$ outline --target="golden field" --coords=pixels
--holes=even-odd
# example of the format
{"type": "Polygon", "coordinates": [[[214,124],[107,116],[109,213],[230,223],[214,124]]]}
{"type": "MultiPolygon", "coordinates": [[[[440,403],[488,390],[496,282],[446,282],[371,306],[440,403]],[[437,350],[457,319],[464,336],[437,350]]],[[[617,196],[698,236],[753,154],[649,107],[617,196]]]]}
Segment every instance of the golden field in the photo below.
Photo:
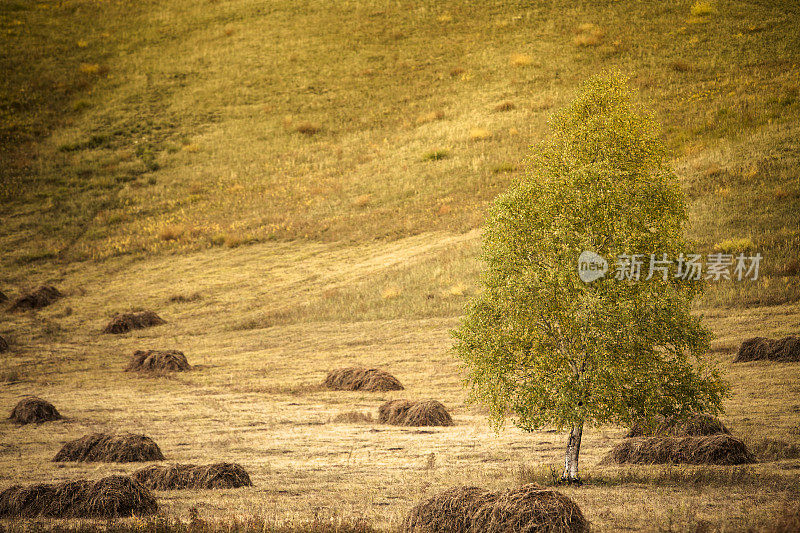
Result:
{"type": "Polygon", "coordinates": [[[759,281],[712,284],[695,308],[715,334],[712,353],[733,389],[721,420],[756,451],[760,462],[742,467],[606,467],[596,463],[627,431],[617,427],[588,428],[580,454],[585,486],[559,488],[578,503],[595,530],[710,531],[770,530],[794,512],[800,478],[800,368],[797,364],[731,363],[740,342],[748,337],[796,334],[800,328],[800,183],[798,179],[800,116],[800,14],[793,2],[713,3],[558,2],[547,4],[437,2],[186,0],[29,2],[0,0],[1,69],[0,290],[12,297],[43,282],[57,285],[66,297],[37,313],[0,313],[0,333],[12,347],[0,358],[0,407],[8,411],[26,393],[52,400],[67,420],[30,427],[0,422],[0,486],[131,472],[143,465],[49,462],[64,442],[92,431],[136,431],[154,438],[170,462],[234,461],[248,468],[255,486],[239,490],[157,492],[163,513],[186,520],[192,506],[210,523],[257,515],[287,525],[322,518],[364,519],[376,529],[392,531],[415,501],[451,485],[472,484],[495,489],[531,481],[546,482],[562,460],[565,436],[551,428],[532,433],[491,429],[479,406],[468,405],[450,333],[479,284],[480,227],[491,199],[520,177],[532,145],[547,136],[547,115],[570,99],[578,82],[607,67],[628,72],[641,104],[657,117],[690,206],[691,235],[702,250],[759,250],[765,258],[759,281]],[[450,409],[457,425],[450,428],[406,428],[333,420],[351,411],[375,414],[383,400],[437,398],[450,409]],[[353,364],[380,366],[398,376],[407,390],[387,393],[330,392],[319,386],[328,370],[353,364]],[[136,349],[179,349],[196,368],[189,373],[147,377],[122,371],[136,349]],[[123,335],[100,333],[114,313],[139,308],[154,309],[168,324],[123,335]]]}

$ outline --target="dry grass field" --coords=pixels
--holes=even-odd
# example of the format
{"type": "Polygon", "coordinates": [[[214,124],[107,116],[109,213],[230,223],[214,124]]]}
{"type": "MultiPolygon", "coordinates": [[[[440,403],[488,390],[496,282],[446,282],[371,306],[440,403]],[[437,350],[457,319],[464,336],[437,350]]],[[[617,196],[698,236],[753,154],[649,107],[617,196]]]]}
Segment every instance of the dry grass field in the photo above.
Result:
{"type": "MultiPolygon", "coordinates": [[[[11,298],[44,282],[58,287],[66,297],[39,312],[0,313],[0,333],[11,349],[0,355],[0,408],[9,411],[23,395],[36,394],[54,403],[66,419],[36,426],[0,421],[0,486],[134,472],[141,464],[50,462],[63,443],[92,431],[144,433],[156,440],[170,463],[238,462],[250,472],[253,488],[156,492],[163,514],[186,521],[193,506],[206,521],[219,524],[255,517],[306,532],[309,522],[363,521],[379,531],[393,531],[415,502],[444,488],[467,483],[495,490],[531,481],[547,484],[562,459],[566,436],[550,428],[528,434],[509,426],[496,434],[477,405],[468,405],[450,334],[479,285],[481,224],[490,200],[520,177],[532,145],[545,136],[547,115],[569,99],[578,82],[606,67],[618,67],[628,74],[641,102],[664,126],[663,136],[690,203],[691,234],[702,251],[760,251],[765,258],[759,281],[712,284],[695,309],[715,335],[711,353],[733,389],[721,420],[757,454],[758,463],[740,467],[608,467],[597,463],[626,434],[626,427],[592,427],[585,432],[581,458],[585,486],[558,488],[577,502],[596,531],[773,531],[800,528],[800,363],[731,363],[740,342],[755,335],[778,337],[800,332],[800,33],[800,10],[794,2],[458,2],[187,0],[0,0],[0,290],[11,298]],[[454,416],[453,428],[410,428],[335,420],[341,415],[376,412],[381,403],[391,398],[438,399],[454,416]],[[328,369],[356,365],[380,366],[397,376],[407,389],[397,392],[332,392],[320,387],[328,369]],[[148,376],[123,371],[135,349],[181,349],[195,368],[188,373],[148,376]],[[120,335],[100,333],[114,313],[152,308],[167,324],[120,335]]],[[[32,530],[77,522],[4,520],[3,527],[32,530]]]]}
{"type": "MultiPolygon", "coordinates": [[[[92,431],[134,431],[152,436],[169,461],[201,463],[236,460],[249,470],[255,487],[220,491],[184,491],[158,493],[164,512],[185,518],[195,505],[203,517],[221,520],[254,515],[281,521],[305,521],[317,516],[365,517],[376,528],[391,530],[416,500],[455,483],[499,488],[530,479],[548,483],[550,465],[559,467],[565,437],[551,429],[529,434],[508,427],[496,435],[477,408],[466,405],[460,370],[449,348],[457,318],[447,313],[469,293],[451,290],[459,276],[439,270],[453,257],[469,256],[480,234],[459,235],[439,233],[362,246],[326,244],[261,244],[140,261],[112,260],[68,274],[61,283],[67,297],[35,315],[11,315],[3,325],[16,349],[3,360],[2,405],[11,406],[24,394],[35,393],[55,403],[67,420],[35,426],[2,425],[2,482],[59,480],[135,471],[140,464],[50,463],[62,443],[92,431]],[[366,422],[341,424],[333,419],[354,410],[376,416],[381,402],[398,397],[440,399],[452,412],[456,425],[449,428],[401,428],[366,422]],[[405,391],[382,393],[325,391],[320,385],[328,369],[354,364],[375,365],[391,370],[407,386],[405,391]],[[187,373],[141,377],[123,371],[134,349],[179,348],[196,368],[187,373]],[[138,306],[156,309],[168,324],[119,336],[100,333],[111,312],[138,306]],[[424,296],[383,296],[392,282],[406,292],[425,292],[424,296]],[[187,302],[170,302],[174,296],[194,296],[187,302]]],[[[730,363],[739,342],[750,334],[782,335],[800,328],[800,309],[796,303],[745,310],[703,310],[717,337],[714,352],[734,390],[723,421],[758,450],[770,438],[788,446],[769,450],[760,463],[744,467],[597,467],[596,462],[626,433],[622,427],[591,428],[585,437],[583,463],[588,482],[584,487],[562,489],[579,503],[597,530],[695,528],[707,523],[732,529],[769,524],[797,494],[800,477],[800,392],[796,364],[730,363]]]]}

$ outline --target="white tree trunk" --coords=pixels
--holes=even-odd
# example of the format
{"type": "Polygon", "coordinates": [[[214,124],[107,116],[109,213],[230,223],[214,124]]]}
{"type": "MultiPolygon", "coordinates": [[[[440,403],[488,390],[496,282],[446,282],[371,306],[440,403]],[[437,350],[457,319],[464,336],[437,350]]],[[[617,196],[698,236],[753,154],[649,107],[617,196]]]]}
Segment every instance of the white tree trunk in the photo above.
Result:
{"type": "Polygon", "coordinates": [[[578,462],[580,449],[583,426],[583,422],[577,424],[573,424],[569,435],[565,457],[565,468],[562,476],[562,480],[571,483],[579,480],[578,462]]]}

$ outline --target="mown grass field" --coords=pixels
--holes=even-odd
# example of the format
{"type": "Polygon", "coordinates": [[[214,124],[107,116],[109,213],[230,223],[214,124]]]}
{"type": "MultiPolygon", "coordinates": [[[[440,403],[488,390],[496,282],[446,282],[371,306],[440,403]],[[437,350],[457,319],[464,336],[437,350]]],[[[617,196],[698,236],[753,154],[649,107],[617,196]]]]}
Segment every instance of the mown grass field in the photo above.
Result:
{"type": "Polygon", "coordinates": [[[567,489],[597,530],[766,530],[793,512],[800,479],[800,367],[796,364],[730,363],[744,338],[796,334],[800,328],[800,112],[800,9],[792,2],[717,2],[702,10],[691,2],[428,2],[196,0],[42,1],[0,0],[0,290],[12,297],[43,282],[56,284],[67,297],[38,313],[0,314],[0,333],[12,347],[0,360],[0,407],[9,410],[22,395],[34,393],[54,402],[68,420],[39,426],[0,425],[0,489],[12,484],[131,472],[140,465],[50,463],[62,443],[91,431],[137,431],[153,437],[171,462],[239,461],[252,473],[253,489],[158,493],[163,512],[185,519],[191,506],[210,522],[254,515],[297,524],[319,517],[363,517],[379,530],[392,530],[416,500],[457,483],[499,488],[534,480],[545,482],[563,455],[564,435],[549,429],[529,434],[508,427],[496,435],[477,406],[469,406],[449,333],[478,287],[480,227],[491,199],[521,176],[532,145],[547,135],[547,114],[569,100],[578,82],[607,67],[628,73],[641,105],[657,117],[690,206],[690,233],[701,251],[758,251],[765,257],[758,282],[713,283],[695,308],[716,335],[712,353],[733,388],[722,420],[757,451],[760,461],[749,467],[610,468],[596,463],[625,434],[625,428],[589,428],[581,451],[585,486],[567,489]],[[398,397],[439,399],[453,411],[456,427],[418,429],[333,421],[337,415],[354,411],[375,413],[382,400],[398,397]],[[333,393],[318,387],[327,370],[356,363],[386,367],[407,386],[401,393],[333,393]],[[181,349],[198,369],[173,377],[140,377],[122,371],[134,349],[181,349]],[[134,308],[155,309],[169,324],[117,337],[99,333],[112,314],[134,308]]]}

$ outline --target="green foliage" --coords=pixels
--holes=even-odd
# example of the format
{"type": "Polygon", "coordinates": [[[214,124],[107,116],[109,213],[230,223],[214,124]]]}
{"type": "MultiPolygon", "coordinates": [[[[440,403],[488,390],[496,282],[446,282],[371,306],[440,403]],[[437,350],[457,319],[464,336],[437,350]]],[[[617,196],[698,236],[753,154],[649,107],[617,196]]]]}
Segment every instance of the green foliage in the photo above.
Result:
{"type": "Polygon", "coordinates": [[[701,283],[657,275],[648,280],[618,280],[610,275],[586,285],[578,276],[577,261],[582,250],[594,251],[613,263],[619,254],[667,254],[669,259],[691,251],[683,236],[686,214],[683,196],[676,179],[664,163],[665,155],[654,120],[634,112],[625,77],[615,72],[588,79],[574,102],[551,119],[552,137],[535,151],[529,171],[519,184],[496,199],[484,232],[485,290],[473,302],[460,328],[454,331],[456,352],[466,365],[474,399],[486,403],[497,426],[509,415],[518,426],[529,431],[550,423],[560,428],[585,422],[629,424],[636,420],[648,422],[657,414],[682,416],[694,411],[719,412],[727,388],[714,368],[700,359],[708,350],[709,333],[689,311],[690,303],[701,291],[701,283]]]}

